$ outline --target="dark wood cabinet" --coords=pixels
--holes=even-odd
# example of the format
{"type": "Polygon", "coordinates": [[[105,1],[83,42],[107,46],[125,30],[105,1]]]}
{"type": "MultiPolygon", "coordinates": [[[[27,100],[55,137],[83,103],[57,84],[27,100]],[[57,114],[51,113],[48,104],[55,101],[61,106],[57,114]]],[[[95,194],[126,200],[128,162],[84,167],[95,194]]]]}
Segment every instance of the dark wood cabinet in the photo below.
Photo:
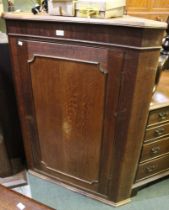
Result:
{"type": "Polygon", "coordinates": [[[155,72],[157,65],[165,24],[137,19],[130,17],[108,20],[101,20],[74,18],[9,14],[6,12],[5,16],[11,49],[11,54],[13,65],[13,71],[19,108],[27,160],[29,169],[33,171],[44,175],[70,186],[79,192],[112,205],[118,205],[128,202],[131,194],[143,140],[155,76],[155,72]]]}

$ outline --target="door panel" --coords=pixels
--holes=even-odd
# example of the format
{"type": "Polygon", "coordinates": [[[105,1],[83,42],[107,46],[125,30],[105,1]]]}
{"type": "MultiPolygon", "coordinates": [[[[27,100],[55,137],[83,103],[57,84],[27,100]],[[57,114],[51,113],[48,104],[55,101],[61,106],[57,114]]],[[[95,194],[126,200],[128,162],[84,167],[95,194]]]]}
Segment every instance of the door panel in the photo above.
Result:
{"type": "Polygon", "coordinates": [[[83,179],[89,182],[94,182],[98,180],[101,143],[103,116],[105,83],[105,75],[99,71],[99,65],[80,62],[77,61],[65,60],[55,58],[35,57],[34,61],[30,63],[30,70],[32,82],[32,89],[34,100],[38,132],[42,158],[41,162],[49,169],[59,173],[63,173],[68,176],[73,176],[74,178],[83,179]]]}

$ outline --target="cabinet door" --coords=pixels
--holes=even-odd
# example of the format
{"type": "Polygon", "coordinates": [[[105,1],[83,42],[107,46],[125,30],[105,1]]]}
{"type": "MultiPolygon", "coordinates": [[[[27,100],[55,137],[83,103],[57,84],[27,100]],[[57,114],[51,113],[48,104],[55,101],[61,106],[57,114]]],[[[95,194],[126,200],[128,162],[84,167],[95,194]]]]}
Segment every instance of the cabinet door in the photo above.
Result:
{"type": "Polygon", "coordinates": [[[121,77],[120,77],[122,68],[123,52],[110,50],[101,48],[73,45],[48,43],[32,41],[16,40],[11,38],[12,51],[14,59],[14,73],[16,84],[24,136],[27,156],[29,167],[35,170],[38,170],[46,174],[75,183],[94,190],[98,190],[98,184],[107,182],[108,172],[101,173],[101,169],[106,166],[106,159],[110,159],[109,152],[113,147],[113,134],[110,135],[109,131],[113,132],[114,126],[114,113],[117,106],[121,77]],[[105,129],[107,130],[106,135],[103,134],[105,129]],[[102,164],[104,158],[104,167],[102,164]]]}

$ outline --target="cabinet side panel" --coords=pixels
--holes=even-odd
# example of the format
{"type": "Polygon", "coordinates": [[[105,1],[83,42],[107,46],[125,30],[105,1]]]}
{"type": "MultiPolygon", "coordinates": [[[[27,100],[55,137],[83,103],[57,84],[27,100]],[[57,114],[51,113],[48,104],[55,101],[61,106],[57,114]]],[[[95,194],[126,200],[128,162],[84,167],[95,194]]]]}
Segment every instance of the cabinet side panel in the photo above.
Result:
{"type": "Polygon", "coordinates": [[[149,104],[151,100],[156,68],[157,68],[157,62],[159,54],[159,51],[155,50],[150,51],[135,53],[135,63],[132,67],[130,62],[126,62],[124,66],[125,76],[123,82],[123,87],[126,87],[121,90],[120,97],[121,97],[119,106],[120,108],[124,100],[126,93],[126,89],[128,89],[128,93],[131,98],[127,104],[126,108],[127,112],[125,112],[120,116],[119,114],[117,121],[116,134],[117,136],[115,145],[117,149],[115,155],[117,161],[113,163],[112,172],[112,185],[110,185],[111,195],[116,201],[121,201],[125,199],[130,197],[131,193],[131,187],[134,180],[137,166],[142,145],[146,123],[148,115],[149,104]],[[132,70],[129,67],[133,68],[133,74],[135,70],[138,73],[135,73],[136,77],[134,81],[130,85],[130,93],[129,90],[129,84],[128,79],[130,79],[129,75],[130,75],[129,71],[132,70]],[[121,132],[123,129],[124,133],[121,132]],[[124,122],[124,117],[126,119],[124,122]]]}
{"type": "Polygon", "coordinates": [[[29,105],[27,98],[27,94],[24,90],[24,87],[26,87],[26,80],[24,76],[23,77],[23,72],[26,71],[27,67],[24,63],[28,58],[27,57],[27,45],[25,44],[20,49],[17,45],[17,39],[14,37],[9,37],[9,41],[10,51],[12,66],[12,74],[15,86],[15,89],[17,102],[19,114],[19,116],[21,124],[22,133],[24,142],[24,146],[26,155],[26,159],[28,164],[30,168],[33,167],[32,150],[31,145],[29,140],[32,138],[32,135],[27,128],[27,121],[25,120],[26,118],[26,109],[31,109],[31,107],[29,105]],[[19,70],[22,69],[22,71],[19,70]]]}

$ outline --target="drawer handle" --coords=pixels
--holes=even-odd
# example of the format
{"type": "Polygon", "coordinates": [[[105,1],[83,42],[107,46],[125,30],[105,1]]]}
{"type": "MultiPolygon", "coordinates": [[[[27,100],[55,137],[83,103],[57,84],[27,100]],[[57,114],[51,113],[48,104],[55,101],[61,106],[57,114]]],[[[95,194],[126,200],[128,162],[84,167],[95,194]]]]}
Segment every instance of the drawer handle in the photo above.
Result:
{"type": "Polygon", "coordinates": [[[159,115],[159,119],[162,120],[166,120],[168,116],[168,112],[160,112],[159,115]]]}
{"type": "Polygon", "coordinates": [[[160,128],[156,130],[155,131],[155,136],[160,136],[165,133],[165,129],[164,128],[160,128]]]}
{"type": "Polygon", "coordinates": [[[153,147],[151,150],[151,154],[155,155],[159,154],[160,150],[160,147],[158,145],[157,147],[153,147]]]}
{"type": "Polygon", "coordinates": [[[157,165],[152,165],[145,168],[145,169],[147,173],[150,173],[156,170],[157,169],[157,165]]]}

